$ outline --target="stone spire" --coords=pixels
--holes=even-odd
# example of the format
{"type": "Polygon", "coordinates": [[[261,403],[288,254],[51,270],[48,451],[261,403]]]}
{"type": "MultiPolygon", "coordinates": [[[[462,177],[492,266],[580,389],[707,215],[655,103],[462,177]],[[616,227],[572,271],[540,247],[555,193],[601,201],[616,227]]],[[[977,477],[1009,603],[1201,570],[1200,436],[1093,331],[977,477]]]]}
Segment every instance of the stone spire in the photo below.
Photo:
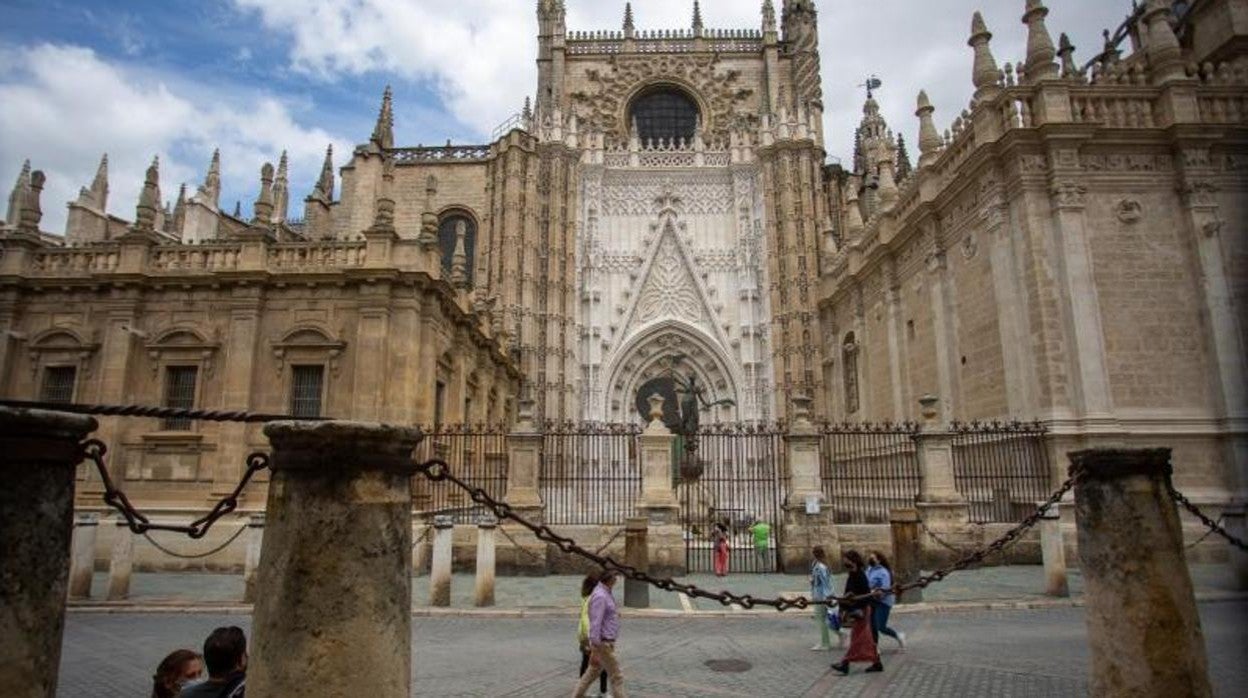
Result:
{"type": "Polygon", "coordinates": [[[135,223],[133,227],[136,231],[153,232],[160,203],[159,176],[159,160],[158,155],[146,171],[145,180],[136,209],[135,223]]]}
{"type": "Polygon", "coordinates": [[[237,200],[232,214],[234,218],[241,220],[241,201],[237,200]]]}
{"type": "Polygon", "coordinates": [[[179,193],[173,210],[172,221],[173,231],[181,235],[184,226],[186,211],[187,187],[185,183],[181,183],[179,193]]]}
{"type": "Polygon", "coordinates": [[[214,149],[209,168],[205,177],[204,183],[198,189],[197,199],[214,210],[219,207],[219,198],[221,189],[220,170],[220,156],[219,149],[214,149]]]}
{"type": "Polygon", "coordinates": [[[1061,33],[1059,41],[1059,48],[1056,55],[1060,58],[1061,66],[1061,76],[1066,79],[1072,79],[1079,76],[1079,69],[1076,65],[1074,59],[1075,48],[1066,33],[1061,33]]]}
{"type": "Polygon", "coordinates": [[[372,143],[382,150],[388,150],[393,148],[393,126],[392,93],[391,88],[388,84],[384,89],[382,101],[377,120],[371,139],[372,143]]]}
{"type": "Polygon", "coordinates": [[[846,205],[847,217],[846,224],[847,240],[852,241],[860,236],[865,226],[859,202],[859,191],[860,183],[858,177],[850,176],[846,189],[846,205]]]}
{"type": "Polygon", "coordinates": [[[762,14],[762,30],[765,34],[769,33],[774,34],[777,32],[777,21],[775,8],[772,0],[764,0],[761,12],[762,14]]]}
{"type": "Polygon", "coordinates": [[[977,102],[994,96],[998,89],[999,68],[991,52],[989,45],[992,35],[988,30],[981,13],[977,10],[973,15],[971,33],[968,44],[974,51],[973,83],[976,89],[973,97],[977,102]]]}
{"type": "Polygon", "coordinates": [[[435,198],[437,193],[438,183],[435,175],[431,174],[426,179],[426,197],[424,210],[422,214],[422,222],[421,231],[418,237],[418,242],[427,249],[431,248],[438,244],[438,219],[435,207],[435,198]]]}
{"type": "Polygon", "coordinates": [[[631,2],[626,2],[622,27],[625,38],[630,39],[635,38],[636,33],[636,29],[633,10],[631,6],[631,2]]]}
{"type": "Polygon", "coordinates": [[[1103,32],[1104,41],[1103,48],[1100,58],[1100,66],[1102,71],[1106,71],[1119,62],[1120,52],[1113,40],[1109,29],[1105,29],[1103,32]]]}
{"type": "Polygon", "coordinates": [[[1027,0],[1022,22],[1028,26],[1027,55],[1025,65],[1025,77],[1024,84],[1030,84],[1059,77],[1058,67],[1054,60],[1057,54],[1045,22],[1049,11],[1042,0],[1027,0]]]}
{"type": "Polygon", "coordinates": [[[335,184],[333,162],[333,154],[332,143],[327,148],[327,149],[320,176],[314,187],[311,198],[317,199],[326,203],[332,203],[335,184]]]}
{"type": "Polygon", "coordinates": [[[692,25],[693,35],[696,37],[702,36],[704,32],[704,25],[699,0],[694,0],[692,25]]]}
{"type": "Polygon", "coordinates": [[[1149,0],[1142,19],[1143,25],[1147,27],[1146,53],[1153,83],[1159,85],[1185,78],[1181,48],[1173,29],[1169,22],[1172,3],[1165,0],[1149,0]]]}
{"type": "Polygon", "coordinates": [[[897,155],[896,176],[897,182],[903,182],[908,179],[913,169],[909,154],[902,134],[897,134],[897,155]]]}
{"type": "Polygon", "coordinates": [[[383,161],[382,183],[375,201],[374,222],[368,232],[395,235],[394,218],[395,202],[393,198],[394,168],[394,159],[386,156],[383,161]]]}
{"type": "Polygon", "coordinates": [[[18,229],[29,234],[38,235],[42,214],[40,199],[46,177],[42,171],[36,170],[30,173],[29,181],[23,192],[23,200],[17,224],[18,229]]]}
{"type": "Polygon", "coordinates": [[[20,221],[21,211],[25,201],[26,191],[30,184],[31,178],[31,165],[30,160],[26,158],[20,171],[8,200],[8,206],[6,214],[6,224],[11,227],[17,227],[20,221]]]}
{"type": "Polygon", "coordinates": [[[90,186],[81,188],[77,202],[78,205],[86,206],[102,212],[106,209],[108,193],[108,155],[104,154],[97,169],[97,172],[90,186]]]}
{"type": "Polygon", "coordinates": [[[467,229],[465,220],[461,218],[455,221],[455,229],[456,241],[451,260],[450,280],[454,287],[464,289],[468,288],[467,257],[465,242],[467,229]]]}
{"type": "Polygon", "coordinates": [[[936,128],[933,119],[934,107],[925,91],[920,91],[917,100],[916,116],[920,119],[919,144],[920,155],[918,166],[920,170],[930,166],[939,156],[943,141],[936,128]]]}
{"type": "Polygon", "coordinates": [[[251,222],[253,227],[268,227],[272,220],[274,207],[273,194],[274,170],[272,164],[265,162],[261,170],[261,186],[258,197],[253,206],[253,217],[251,222]]]}
{"type": "Polygon", "coordinates": [[[288,161],[287,151],[283,150],[280,157],[273,189],[274,207],[273,222],[278,224],[286,222],[289,202],[288,161]]]}

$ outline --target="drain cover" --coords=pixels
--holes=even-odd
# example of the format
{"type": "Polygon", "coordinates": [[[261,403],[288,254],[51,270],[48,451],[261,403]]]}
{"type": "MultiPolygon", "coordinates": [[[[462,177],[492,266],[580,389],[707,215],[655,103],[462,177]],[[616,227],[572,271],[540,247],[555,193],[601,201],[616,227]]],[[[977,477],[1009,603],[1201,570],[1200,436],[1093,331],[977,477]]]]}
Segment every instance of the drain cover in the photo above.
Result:
{"type": "Polygon", "coordinates": [[[725,673],[740,673],[747,672],[752,669],[751,663],[742,659],[714,659],[707,660],[703,663],[714,672],[725,673]]]}

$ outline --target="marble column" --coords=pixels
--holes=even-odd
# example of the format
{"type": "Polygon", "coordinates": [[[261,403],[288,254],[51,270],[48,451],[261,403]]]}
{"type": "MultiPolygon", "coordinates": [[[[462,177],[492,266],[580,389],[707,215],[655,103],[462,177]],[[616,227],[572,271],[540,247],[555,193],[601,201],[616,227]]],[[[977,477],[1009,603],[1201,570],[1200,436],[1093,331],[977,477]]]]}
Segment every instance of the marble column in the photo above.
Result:
{"type": "Polygon", "coordinates": [[[115,530],[109,565],[108,587],[106,599],[110,601],[127,599],[129,595],[133,566],[135,534],[131,532],[126,521],[122,519],[115,522],[115,530]]]}
{"type": "Polygon", "coordinates": [[[434,518],[434,538],[429,590],[431,606],[444,607],[450,606],[453,557],[453,540],[454,526],[451,517],[439,515],[434,518]]]}
{"type": "Polygon", "coordinates": [[[1042,515],[1040,527],[1042,561],[1045,579],[1045,595],[1057,597],[1069,597],[1069,591],[1065,553],[1061,529],[1060,504],[1054,504],[1046,509],[1042,515]]]}
{"type": "Polygon", "coordinates": [[[476,553],[476,569],[474,595],[474,602],[477,607],[487,607],[495,605],[495,537],[498,521],[492,517],[487,517],[478,522],[478,531],[476,553]]]}

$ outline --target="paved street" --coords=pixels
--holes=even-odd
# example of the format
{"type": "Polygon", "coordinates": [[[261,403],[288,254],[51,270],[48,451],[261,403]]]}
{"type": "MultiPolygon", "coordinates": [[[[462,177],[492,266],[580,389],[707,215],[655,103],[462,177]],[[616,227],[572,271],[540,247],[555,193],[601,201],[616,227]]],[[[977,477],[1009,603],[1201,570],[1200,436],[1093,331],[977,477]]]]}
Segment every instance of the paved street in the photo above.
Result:
{"type": "MultiPolygon", "coordinates": [[[[959,698],[1010,696],[1065,696],[1086,694],[1087,654],[1082,609],[925,613],[901,615],[895,625],[909,634],[909,650],[899,654],[885,640],[884,674],[863,674],[860,666],[847,678],[827,671],[831,656],[808,651],[814,637],[813,621],[806,615],[626,619],[619,652],[634,696],[947,696],[959,698]],[[716,672],[707,663],[734,659],[739,672],[716,672]]],[[[564,696],[570,693],[578,660],[574,618],[486,618],[420,617],[413,619],[415,696],[564,696]]],[[[136,697],[148,690],[151,671],[166,652],[177,647],[196,647],[213,627],[230,623],[250,628],[248,617],[185,613],[150,614],[73,612],[68,618],[62,662],[60,697],[136,697]]],[[[1248,682],[1248,631],[1242,622],[1248,615],[1248,601],[1205,603],[1200,609],[1217,696],[1235,696],[1248,682]]]]}

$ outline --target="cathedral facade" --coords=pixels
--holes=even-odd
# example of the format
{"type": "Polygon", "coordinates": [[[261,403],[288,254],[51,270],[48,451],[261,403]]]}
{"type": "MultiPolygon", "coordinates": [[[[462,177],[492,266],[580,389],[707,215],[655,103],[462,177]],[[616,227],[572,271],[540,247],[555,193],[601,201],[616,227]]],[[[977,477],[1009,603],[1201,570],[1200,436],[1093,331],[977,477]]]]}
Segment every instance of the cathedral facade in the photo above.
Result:
{"type": "MultiPolygon", "coordinates": [[[[39,230],[41,174],[26,168],[15,186],[0,246],[0,392],[10,397],[244,409],[412,423],[509,422],[523,393],[543,419],[636,422],[638,395],[677,363],[720,405],[704,422],[784,419],[795,396],[811,396],[818,415],[842,422],[915,418],[921,395],[937,395],[945,419],[1041,418],[1064,445],[1099,441],[1175,445],[1182,474],[1216,500],[1248,484],[1248,410],[1245,405],[1248,147],[1247,13],[1239,0],[1186,3],[1151,0],[1088,63],[1077,62],[1068,40],[1051,38],[1041,0],[1018,2],[1028,39],[1026,61],[999,66],[983,19],[971,22],[967,74],[976,96],[941,130],[926,95],[918,95],[915,163],[868,97],[854,155],[842,164],[826,153],[816,2],[763,0],[756,28],[723,30],[708,27],[696,2],[689,28],[644,32],[626,7],[620,30],[569,31],[563,0],[537,0],[538,82],[535,97],[486,144],[407,147],[393,142],[394,101],[387,88],[372,136],[339,165],[330,153],[300,220],[292,219],[285,163],[264,167],[252,218],[222,209],[216,156],[201,185],[165,205],[154,162],[132,221],[108,213],[108,162],[70,208],[64,237],[39,230]]],[[[242,451],[263,445],[258,433],[242,426],[126,425],[105,421],[106,439],[126,464],[127,477],[183,499],[225,487],[242,467],[242,451]]]]}

